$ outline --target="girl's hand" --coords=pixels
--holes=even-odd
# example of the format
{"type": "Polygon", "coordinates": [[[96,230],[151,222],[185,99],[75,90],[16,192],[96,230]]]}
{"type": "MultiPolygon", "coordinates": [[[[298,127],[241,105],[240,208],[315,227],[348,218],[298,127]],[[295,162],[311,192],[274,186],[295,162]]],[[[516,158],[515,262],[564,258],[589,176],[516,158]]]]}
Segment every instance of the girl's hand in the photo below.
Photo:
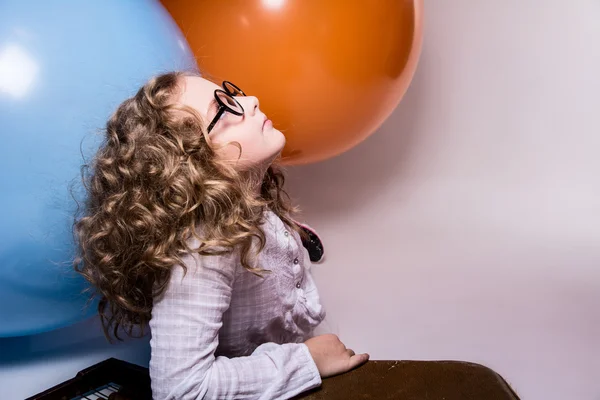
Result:
{"type": "Polygon", "coordinates": [[[327,334],[314,337],[305,342],[320,373],[321,377],[325,378],[335,375],[344,373],[353,369],[367,362],[369,358],[369,354],[357,354],[352,350],[347,348],[339,339],[337,335],[331,334],[327,334]]]}

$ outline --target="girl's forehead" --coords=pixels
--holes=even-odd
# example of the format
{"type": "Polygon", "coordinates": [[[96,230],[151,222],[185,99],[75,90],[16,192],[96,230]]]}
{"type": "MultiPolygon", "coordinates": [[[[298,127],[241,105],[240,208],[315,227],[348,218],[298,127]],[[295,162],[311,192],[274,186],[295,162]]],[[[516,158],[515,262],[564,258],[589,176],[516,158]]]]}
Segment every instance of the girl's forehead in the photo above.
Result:
{"type": "Polygon", "coordinates": [[[208,115],[210,103],[214,98],[214,90],[220,88],[219,86],[212,82],[203,78],[195,76],[189,76],[184,78],[185,79],[182,92],[179,101],[181,104],[192,107],[202,115],[206,117],[208,115]]]}

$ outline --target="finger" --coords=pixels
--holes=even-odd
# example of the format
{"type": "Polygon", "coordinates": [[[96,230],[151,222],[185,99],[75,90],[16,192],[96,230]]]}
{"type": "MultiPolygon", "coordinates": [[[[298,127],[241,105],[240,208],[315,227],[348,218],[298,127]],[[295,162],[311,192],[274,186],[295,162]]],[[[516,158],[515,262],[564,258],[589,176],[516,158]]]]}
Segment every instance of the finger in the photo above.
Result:
{"type": "Polygon", "coordinates": [[[351,357],[355,355],[356,353],[351,349],[347,349],[346,351],[349,356],[351,357]]]}
{"type": "Polygon", "coordinates": [[[349,364],[349,369],[352,369],[357,367],[365,363],[369,360],[369,355],[365,353],[362,354],[354,355],[350,357],[349,364]]]}

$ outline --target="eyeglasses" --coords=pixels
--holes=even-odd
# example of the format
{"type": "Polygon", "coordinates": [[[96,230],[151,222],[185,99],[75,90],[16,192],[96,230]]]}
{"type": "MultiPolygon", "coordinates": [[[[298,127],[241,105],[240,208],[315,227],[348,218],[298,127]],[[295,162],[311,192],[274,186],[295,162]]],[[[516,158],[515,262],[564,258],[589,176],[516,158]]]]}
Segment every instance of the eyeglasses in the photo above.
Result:
{"type": "Polygon", "coordinates": [[[244,110],[240,103],[233,96],[247,96],[239,87],[228,81],[224,81],[222,84],[223,90],[217,88],[214,92],[215,99],[218,105],[218,109],[217,113],[207,128],[207,133],[210,133],[216,124],[225,112],[228,112],[238,116],[244,115],[244,110]]]}

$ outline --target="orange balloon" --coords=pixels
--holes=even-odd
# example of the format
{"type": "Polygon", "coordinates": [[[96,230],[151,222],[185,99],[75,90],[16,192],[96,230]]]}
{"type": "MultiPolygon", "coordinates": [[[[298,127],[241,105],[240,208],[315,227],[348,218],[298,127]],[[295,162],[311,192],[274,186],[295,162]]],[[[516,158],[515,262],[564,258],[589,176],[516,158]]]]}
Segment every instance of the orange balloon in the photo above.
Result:
{"type": "Polygon", "coordinates": [[[288,164],[305,164],[330,158],[355,146],[376,130],[393,111],[406,91],[415,71],[422,43],[423,0],[163,0],[165,6],[179,25],[197,58],[199,68],[203,75],[216,81],[229,80],[260,99],[260,107],[286,136],[287,142],[282,159],[288,164]]]}

